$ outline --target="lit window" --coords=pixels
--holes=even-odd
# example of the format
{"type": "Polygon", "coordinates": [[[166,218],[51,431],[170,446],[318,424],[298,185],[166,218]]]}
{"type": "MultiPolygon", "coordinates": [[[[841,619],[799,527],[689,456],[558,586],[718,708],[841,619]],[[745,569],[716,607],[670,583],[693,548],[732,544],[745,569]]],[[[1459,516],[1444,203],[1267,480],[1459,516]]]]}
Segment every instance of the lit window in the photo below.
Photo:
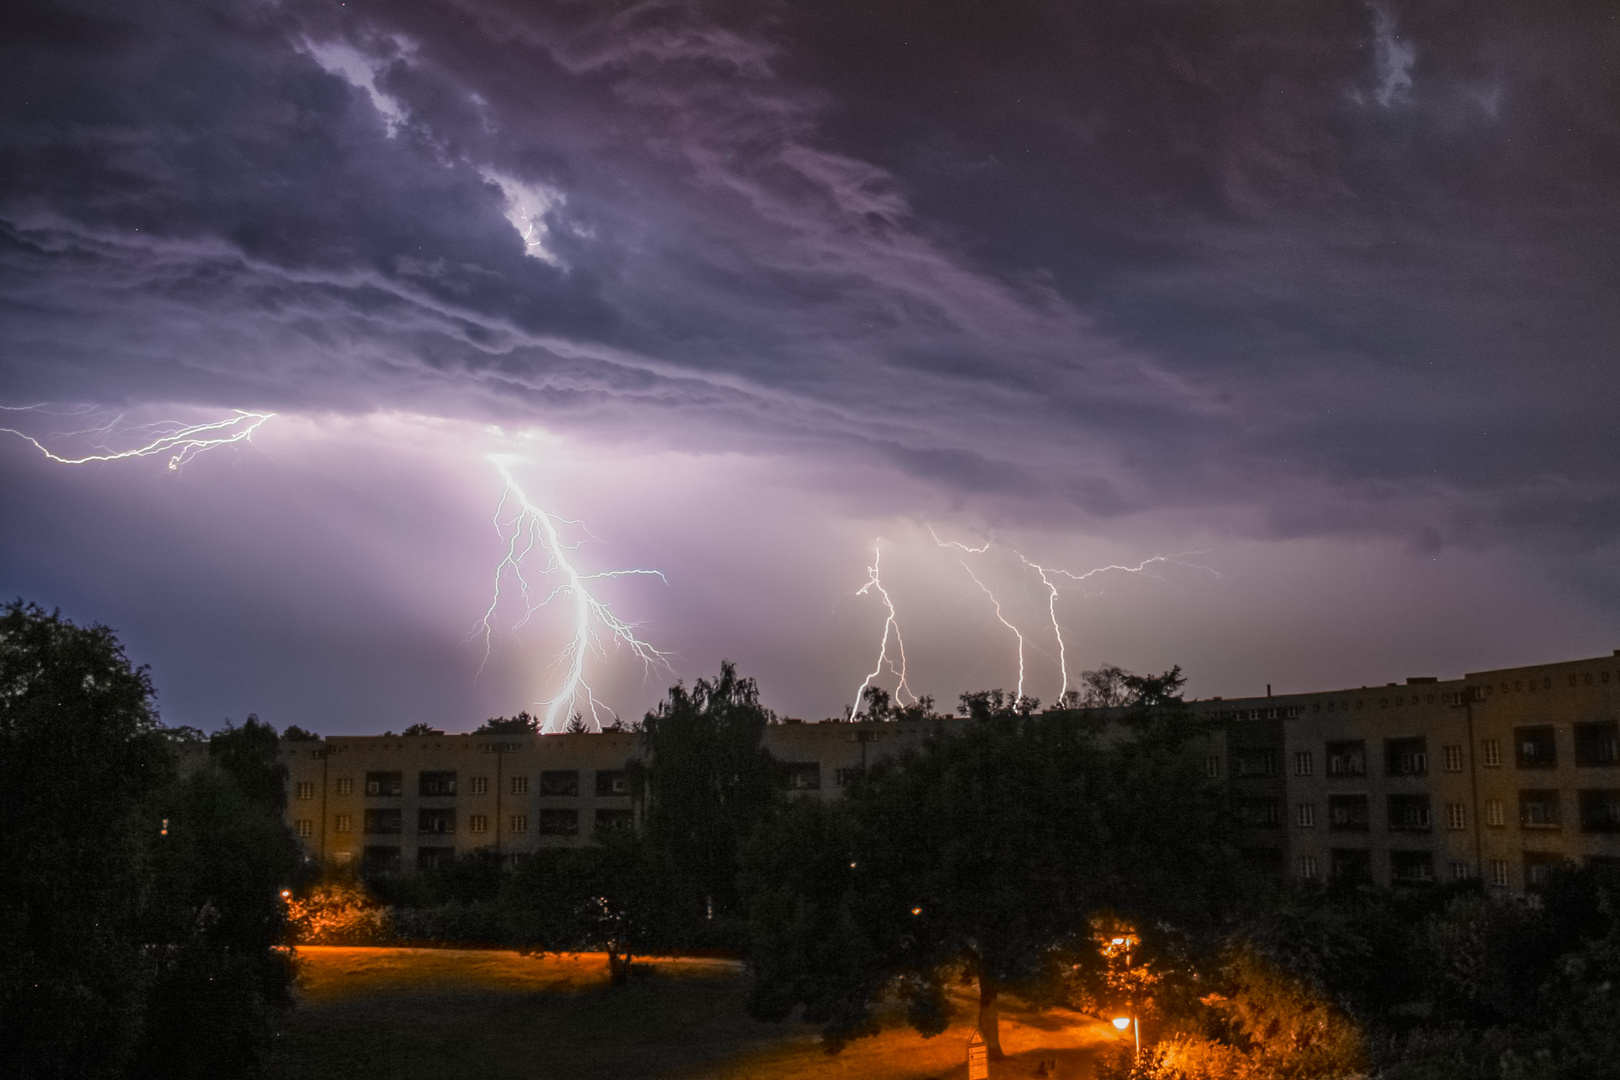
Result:
{"type": "Polygon", "coordinates": [[[1491,863],[1491,881],[1494,886],[1506,887],[1510,885],[1510,868],[1507,860],[1493,859],[1491,863]]]}
{"type": "Polygon", "coordinates": [[[1314,827],[1315,823],[1315,805],[1311,803],[1301,803],[1296,805],[1296,826],[1305,828],[1314,827]]]}
{"type": "Polygon", "coordinates": [[[528,789],[528,778],[525,776],[515,776],[510,778],[510,790],[512,795],[523,795],[527,793],[528,789]]]}
{"type": "Polygon", "coordinates": [[[1313,771],[1312,754],[1308,751],[1299,751],[1294,754],[1294,771],[1296,776],[1311,776],[1313,771]]]}
{"type": "Polygon", "coordinates": [[[300,819],[295,822],[296,832],[299,837],[306,838],[313,836],[313,822],[307,819],[300,819]]]}
{"type": "Polygon", "coordinates": [[[1447,825],[1450,830],[1463,830],[1467,828],[1467,809],[1464,803],[1453,802],[1447,804],[1447,825]]]}
{"type": "Polygon", "coordinates": [[[1499,739],[1487,739],[1482,741],[1481,747],[1483,765],[1487,767],[1499,767],[1501,763],[1501,749],[1499,739]]]}
{"type": "Polygon", "coordinates": [[[1313,880],[1317,877],[1318,869],[1317,858],[1313,855],[1301,855],[1298,860],[1300,877],[1309,880],[1313,880]]]}
{"type": "Polygon", "coordinates": [[[348,833],[352,831],[352,816],[348,814],[339,814],[335,816],[334,825],[334,831],[338,833],[348,833]]]}
{"type": "Polygon", "coordinates": [[[469,780],[470,786],[470,793],[474,795],[488,795],[489,781],[487,777],[474,777],[469,780]]]}
{"type": "Polygon", "coordinates": [[[339,778],[336,782],[336,794],[340,796],[345,796],[352,795],[353,791],[353,778],[339,778]]]}
{"type": "Polygon", "coordinates": [[[1500,828],[1504,823],[1503,805],[1500,799],[1491,799],[1486,801],[1486,813],[1487,825],[1500,828]]]}
{"type": "Polygon", "coordinates": [[[528,819],[526,815],[511,815],[509,823],[511,833],[522,833],[527,831],[528,825],[528,819]]]}
{"type": "Polygon", "coordinates": [[[1463,768],[1463,748],[1459,745],[1448,745],[1443,747],[1443,767],[1445,772],[1460,772],[1463,768]]]}
{"type": "Polygon", "coordinates": [[[485,833],[488,829],[488,816],[481,814],[474,814],[469,816],[468,821],[468,827],[470,832],[475,833],[485,833]]]}
{"type": "Polygon", "coordinates": [[[301,781],[296,784],[296,798],[300,800],[312,800],[315,796],[315,783],[308,781],[301,781]]]}

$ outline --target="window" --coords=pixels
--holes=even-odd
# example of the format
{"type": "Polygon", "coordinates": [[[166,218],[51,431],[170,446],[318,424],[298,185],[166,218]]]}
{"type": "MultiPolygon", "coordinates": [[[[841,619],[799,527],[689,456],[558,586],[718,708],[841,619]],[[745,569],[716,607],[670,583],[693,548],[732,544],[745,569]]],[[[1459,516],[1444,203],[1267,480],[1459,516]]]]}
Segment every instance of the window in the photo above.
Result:
{"type": "Polygon", "coordinates": [[[526,795],[528,792],[528,777],[524,776],[515,776],[510,778],[510,793],[513,795],[526,795]]]}
{"type": "Polygon", "coordinates": [[[1220,756],[1212,754],[1205,757],[1205,771],[1206,777],[1213,779],[1220,777],[1220,756]]]}
{"type": "Polygon", "coordinates": [[[457,775],[455,771],[425,771],[419,774],[419,797],[448,797],[455,796],[457,792],[457,775]]]}
{"type": "Polygon", "coordinates": [[[626,809],[597,809],[595,813],[594,832],[598,834],[613,832],[631,832],[634,827],[634,811],[626,809]]]}
{"type": "Polygon", "coordinates": [[[780,773],[780,783],[785,789],[794,791],[819,790],[821,786],[819,762],[784,762],[779,765],[780,773]]]}
{"type": "Polygon", "coordinates": [[[352,832],[353,823],[351,814],[337,814],[334,820],[334,831],[338,833],[348,833],[352,832]]]}
{"type": "Polygon", "coordinates": [[[545,836],[577,836],[579,831],[579,812],[574,809],[542,809],[539,816],[539,833],[545,836]]]}
{"type": "Polygon", "coordinates": [[[345,777],[336,780],[336,794],[340,796],[348,796],[353,794],[353,779],[345,777]]]}
{"type": "Polygon", "coordinates": [[[471,795],[487,795],[489,791],[489,779],[486,777],[472,777],[469,782],[469,790],[471,795]]]}
{"type": "Polygon", "coordinates": [[[1315,827],[1315,803],[1301,803],[1296,805],[1296,826],[1304,828],[1315,827]]]}
{"type": "Polygon", "coordinates": [[[1455,882],[1462,882],[1472,879],[1472,868],[1469,863],[1460,861],[1451,861],[1448,866],[1451,880],[1455,882]]]}
{"type": "Polygon", "coordinates": [[[513,833],[523,833],[527,831],[528,825],[528,819],[526,815],[516,814],[509,817],[509,831],[513,833]]]}
{"type": "Polygon", "coordinates": [[[1486,801],[1486,818],[1488,826],[1497,827],[1503,826],[1505,822],[1502,802],[1497,799],[1491,799],[1486,801]]]}
{"type": "Polygon", "coordinates": [[[1254,776],[1271,776],[1276,774],[1276,750],[1265,748],[1253,748],[1234,751],[1235,774],[1241,777],[1254,776]]]}
{"type": "Polygon", "coordinates": [[[1451,830],[1465,830],[1467,826],[1467,808],[1465,804],[1456,802],[1446,804],[1447,820],[1447,827],[1451,830]]]}
{"type": "Polygon", "coordinates": [[[1416,831],[1427,832],[1431,827],[1430,801],[1428,795],[1392,795],[1387,798],[1388,825],[1389,831],[1416,831]]]}
{"type": "Polygon", "coordinates": [[[1298,860],[1299,870],[1299,875],[1302,879],[1311,880],[1316,879],[1318,872],[1318,865],[1316,855],[1301,855],[1298,860]]]}
{"type": "Polygon", "coordinates": [[[1294,775],[1299,776],[1311,776],[1313,771],[1312,753],[1308,751],[1299,751],[1294,754],[1294,775]]]}
{"type": "Polygon", "coordinates": [[[1550,724],[1530,727],[1519,727],[1514,730],[1517,768],[1524,769],[1552,768],[1557,765],[1554,729],[1550,724]]]}
{"type": "Polygon", "coordinates": [[[1508,860],[1494,858],[1491,862],[1491,882],[1493,886],[1506,887],[1510,886],[1510,873],[1508,860]]]}
{"type": "Polygon", "coordinates": [[[1605,833],[1620,832],[1620,789],[1582,789],[1578,793],[1581,832],[1605,833]]]}
{"type": "Polygon", "coordinates": [[[1385,767],[1387,776],[1396,777],[1414,777],[1427,775],[1426,739],[1421,736],[1385,740],[1385,767]]]}
{"type": "Polygon", "coordinates": [[[1366,773],[1365,743],[1361,740],[1330,742],[1326,744],[1327,776],[1332,777],[1361,777],[1366,773]]]}
{"type": "Polygon", "coordinates": [[[578,797],[580,789],[578,770],[548,770],[541,773],[540,794],[544,797],[578,797]]]}
{"type": "Polygon", "coordinates": [[[1445,772],[1461,772],[1464,766],[1462,745],[1447,745],[1442,748],[1443,768],[1445,772]]]}
{"type": "Polygon", "coordinates": [[[365,845],[362,854],[362,868],[367,873],[398,873],[401,868],[401,849],[396,845],[365,845]]]}
{"type": "Polygon", "coordinates": [[[850,786],[861,771],[860,767],[835,768],[835,784],[841,788],[850,786]]]}
{"type": "Polygon", "coordinates": [[[595,794],[599,797],[616,797],[629,796],[631,792],[630,778],[627,770],[597,770],[595,777],[595,794]]]}
{"type": "Polygon", "coordinates": [[[468,826],[469,832],[476,834],[481,834],[488,831],[489,823],[489,819],[487,815],[481,814],[471,814],[468,819],[468,826]]]}
{"type": "Polygon", "coordinates": [[[301,781],[296,784],[296,798],[300,800],[310,800],[314,798],[315,794],[315,783],[308,781],[301,781]]]}
{"type": "Polygon", "coordinates": [[[1501,763],[1501,751],[1499,739],[1486,739],[1481,742],[1481,754],[1482,764],[1487,767],[1499,767],[1501,763]]]}
{"type": "Polygon", "coordinates": [[[375,810],[366,810],[364,816],[364,831],[368,834],[398,834],[402,832],[402,811],[398,809],[377,809],[375,810]]]}
{"type": "Polygon", "coordinates": [[[1397,884],[1419,884],[1433,881],[1433,855],[1426,851],[1392,851],[1390,855],[1392,881],[1397,884]]]}
{"type": "Polygon", "coordinates": [[[398,797],[403,793],[402,772],[366,772],[366,796],[371,797],[398,797]]]}
{"type": "Polygon", "coordinates": [[[1368,831],[1368,797],[1364,795],[1335,795],[1329,797],[1329,829],[1335,831],[1368,831]]]}
{"type": "Polygon", "coordinates": [[[1520,822],[1523,829],[1556,829],[1560,827],[1560,804],[1559,791],[1552,789],[1546,790],[1524,790],[1519,793],[1520,822]]]}
{"type": "Polygon", "coordinates": [[[1553,871],[1566,865],[1566,860],[1561,856],[1553,853],[1533,852],[1525,852],[1523,857],[1524,861],[1525,888],[1530,891],[1539,891],[1547,885],[1553,871]]]}
{"type": "Polygon", "coordinates": [[[1348,882],[1368,882],[1371,878],[1371,864],[1370,853],[1364,849],[1333,848],[1331,852],[1330,872],[1333,879],[1348,882]]]}
{"type": "Polygon", "coordinates": [[[455,861],[455,849],[451,847],[419,847],[417,854],[417,869],[426,870],[449,865],[455,861]]]}
{"type": "Polygon", "coordinates": [[[1242,827],[1255,828],[1273,828],[1281,826],[1281,800],[1273,797],[1241,798],[1235,806],[1237,824],[1242,827]]]}
{"type": "Polygon", "coordinates": [[[420,809],[418,813],[418,833],[426,835],[453,835],[456,830],[456,822],[455,811],[451,809],[420,809]]]}
{"type": "Polygon", "coordinates": [[[1620,721],[1591,722],[1574,724],[1575,746],[1575,764],[1580,767],[1599,767],[1620,764],[1620,721]]]}
{"type": "Polygon", "coordinates": [[[313,836],[313,821],[306,819],[300,819],[295,822],[295,830],[297,835],[302,838],[307,838],[313,836]]]}

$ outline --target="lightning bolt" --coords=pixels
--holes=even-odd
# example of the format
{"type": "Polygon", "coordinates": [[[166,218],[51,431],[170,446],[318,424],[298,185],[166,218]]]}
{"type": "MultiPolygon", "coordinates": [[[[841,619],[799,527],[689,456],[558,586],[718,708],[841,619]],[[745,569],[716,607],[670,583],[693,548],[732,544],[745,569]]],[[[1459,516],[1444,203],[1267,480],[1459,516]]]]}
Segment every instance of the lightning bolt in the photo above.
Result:
{"type": "Polygon", "coordinates": [[[666,581],[659,570],[636,569],[583,573],[568,556],[579,544],[564,541],[558,526],[581,524],[577,521],[556,517],[532,502],[512,474],[512,465],[524,459],[511,454],[489,456],[505,484],[493,521],[506,549],[494,572],[493,596],[481,622],[485,643],[485,664],[489,658],[494,630],[492,622],[502,598],[502,580],[509,575],[516,582],[525,612],[513,628],[524,625],[539,609],[560,598],[573,601],[572,636],[552,666],[565,668],[562,686],[546,704],[543,731],[563,731],[571,716],[589,711],[591,723],[601,728],[601,708],[585,674],[587,655],[603,652],[608,641],[625,645],[648,668],[669,668],[668,655],[637,637],[634,626],[624,621],[590,591],[589,581],[630,576],[654,576],[666,581]],[[542,599],[524,566],[536,554],[546,559],[538,575],[553,583],[542,599]]]}
{"type": "Polygon", "coordinates": [[[881,598],[887,611],[877,664],[858,688],[850,714],[852,718],[858,714],[864,692],[881,673],[886,665],[900,678],[894,694],[896,702],[904,705],[902,694],[909,694],[915,703],[917,696],[908,687],[906,679],[906,662],[903,641],[899,629],[895,605],[882,583],[880,574],[881,550],[880,542],[874,542],[874,563],[868,568],[869,579],[855,595],[864,596],[873,591],[881,598]],[[899,661],[898,667],[887,657],[891,631],[895,640],[899,661]]]}
{"type": "Polygon", "coordinates": [[[1066,662],[1066,646],[1056,609],[1059,592],[1055,584],[1048,576],[1048,569],[1029,560],[1015,549],[1014,552],[1026,566],[1036,571],[1048,592],[1048,606],[1050,619],[1058,645],[1058,654],[1062,687],[1058,698],[1060,702],[1069,689],[1069,678],[1066,662]]]}
{"type": "Polygon", "coordinates": [[[965,559],[965,554],[982,554],[991,547],[988,541],[982,547],[973,548],[956,541],[945,541],[929,526],[929,532],[940,547],[957,549],[960,553],[959,562],[970,578],[992,602],[997,619],[1014,634],[1017,641],[1018,663],[1018,680],[1015,700],[1022,700],[1025,677],[1025,639],[1021,631],[1005,617],[998,599],[994,594],[973,571],[965,559]]]}
{"type": "MultiPolygon", "coordinates": [[[[199,454],[217,447],[250,440],[254,432],[276,414],[235,410],[232,417],[206,424],[186,425],[167,423],[146,426],[148,430],[161,432],[144,445],[127,450],[70,457],[56,453],[30,435],[12,428],[0,428],[0,432],[14,434],[30,443],[48,459],[65,465],[79,465],[169,454],[168,469],[175,472],[199,454]]],[[[102,436],[109,434],[121,418],[116,418],[103,427],[69,434],[93,433],[102,436]]]]}

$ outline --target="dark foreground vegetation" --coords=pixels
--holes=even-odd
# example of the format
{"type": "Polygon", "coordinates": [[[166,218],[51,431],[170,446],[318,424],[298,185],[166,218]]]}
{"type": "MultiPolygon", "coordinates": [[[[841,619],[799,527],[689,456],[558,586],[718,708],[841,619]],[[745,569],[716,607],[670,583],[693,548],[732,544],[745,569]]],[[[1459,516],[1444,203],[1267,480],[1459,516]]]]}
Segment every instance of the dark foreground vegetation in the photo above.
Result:
{"type": "MultiPolygon", "coordinates": [[[[671,694],[641,725],[647,765],[634,774],[644,828],[580,849],[542,851],[511,866],[477,854],[416,875],[362,879],[303,864],[282,819],[285,794],[276,731],[252,719],[210,735],[158,725],[146,671],[132,667],[106,628],[81,628],[19,601],[0,610],[0,795],[14,841],[0,852],[0,1014],[8,1019],[2,1072],[23,1077],[256,1076],[292,998],[293,944],[476,943],[544,953],[605,952],[609,984],[632,996],[649,955],[729,955],[744,959],[748,982],[733,1004],[761,1021],[810,1023],[835,1053],[872,1036],[897,1014],[923,1036],[941,1033],[966,1008],[997,1058],[1001,1010],[1063,1006],[1135,1024],[1143,1039],[1100,1067],[1103,1076],[1155,1078],[1569,1078],[1620,1075],[1620,927],[1612,884],[1590,870],[1556,873],[1532,903],[1489,896],[1474,884],[1393,891],[1292,888],[1247,868],[1231,846],[1223,793],[1204,778],[1178,670],[1147,678],[1105,668],[1057,710],[993,691],[963,696],[960,723],[861,773],[834,802],[790,798],[761,738],[774,718],[732,666],[671,694]]],[[[874,689],[863,710],[869,719],[937,720],[928,701],[899,710],[874,689]]],[[[490,725],[529,726],[521,714],[490,725]]]]}

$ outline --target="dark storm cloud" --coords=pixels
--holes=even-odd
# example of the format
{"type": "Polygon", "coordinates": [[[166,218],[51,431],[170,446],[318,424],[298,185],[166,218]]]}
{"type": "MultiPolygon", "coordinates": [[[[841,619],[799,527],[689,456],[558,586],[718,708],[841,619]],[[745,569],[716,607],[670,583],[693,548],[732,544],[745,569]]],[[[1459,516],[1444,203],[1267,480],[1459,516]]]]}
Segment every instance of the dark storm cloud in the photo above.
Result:
{"type": "Polygon", "coordinates": [[[1169,508],[1261,534],[1394,533],[1423,545],[1519,538],[1591,546],[1615,537],[1618,376],[1620,112],[1615,20],[1588,7],[1240,4],[533,5],[466,1],[397,3],[13,7],[0,66],[0,292],[7,396],[15,400],[169,401],[359,412],[382,407],[645,434],[677,443],[868,455],[1017,515],[1098,519],[1169,508]]]}

